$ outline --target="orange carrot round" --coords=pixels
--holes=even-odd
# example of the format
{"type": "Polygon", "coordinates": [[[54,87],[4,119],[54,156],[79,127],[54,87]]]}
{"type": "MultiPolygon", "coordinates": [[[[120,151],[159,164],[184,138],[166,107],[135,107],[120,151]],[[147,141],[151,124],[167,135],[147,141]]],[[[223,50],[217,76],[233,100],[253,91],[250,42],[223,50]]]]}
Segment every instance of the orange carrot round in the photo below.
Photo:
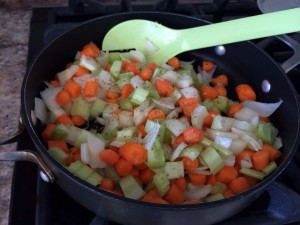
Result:
{"type": "Polygon", "coordinates": [[[97,82],[94,80],[90,80],[86,81],[83,92],[83,97],[93,97],[97,96],[98,90],[99,87],[97,82]]]}
{"type": "Polygon", "coordinates": [[[150,120],[163,119],[165,118],[165,114],[162,110],[158,109],[154,109],[150,111],[149,111],[148,115],[148,119],[150,120]]]}
{"type": "Polygon", "coordinates": [[[195,105],[199,104],[199,99],[197,98],[182,98],[178,100],[178,102],[179,106],[183,109],[186,105],[191,105],[189,104],[195,105]]]}
{"type": "Polygon", "coordinates": [[[188,176],[191,183],[197,185],[202,185],[206,184],[207,180],[207,175],[201,174],[197,174],[189,173],[188,176]]]}
{"type": "Polygon", "coordinates": [[[88,45],[87,43],[80,52],[81,55],[84,55],[92,58],[96,58],[96,56],[100,53],[100,49],[93,43],[91,41],[88,45]]]}
{"type": "Polygon", "coordinates": [[[58,92],[55,98],[56,102],[61,106],[64,106],[70,103],[71,101],[71,97],[69,93],[65,90],[62,90],[58,92]]]}
{"type": "Polygon", "coordinates": [[[198,159],[195,159],[193,160],[187,157],[182,157],[182,159],[184,166],[184,170],[189,171],[194,170],[199,166],[199,162],[198,159]]]}
{"type": "Polygon", "coordinates": [[[173,183],[174,182],[178,187],[179,188],[183,191],[185,191],[187,189],[187,185],[186,178],[184,177],[181,177],[174,179],[173,183]]]}
{"type": "Polygon", "coordinates": [[[98,186],[101,188],[105,190],[110,190],[110,191],[114,189],[114,183],[112,179],[108,178],[105,177],[102,181],[100,185],[98,186]]]}
{"type": "Polygon", "coordinates": [[[218,95],[218,96],[222,96],[226,97],[227,95],[227,91],[225,87],[220,85],[217,85],[214,87],[218,95]]]}
{"type": "Polygon", "coordinates": [[[176,70],[180,69],[181,65],[180,61],[177,57],[174,57],[170,58],[167,62],[168,65],[172,67],[176,70]]]}
{"type": "Polygon", "coordinates": [[[107,165],[112,166],[116,164],[120,157],[118,153],[110,149],[104,149],[104,150],[100,152],[99,156],[101,160],[107,164],[107,165]]]}
{"type": "Polygon", "coordinates": [[[192,112],[194,111],[198,104],[199,103],[194,103],[196,104],[188,104],[183,107],[183,111],[184,115],[189,116],[187,117],[191,117],[192,112]]]}
{"type": "Polygon", "coordinates": [[[121,95],[123,99],[128,98],[133,91],[134,90],[133,86],[129,83],[129,84],[124,85],[121,90],[121,95]]]}
{"type": "Polygon", "coordinates": [[[228,84],[228,78],[225,74],[221,74],[221,75],[216,76],[218,77],[213,78],[211,82],[214,86],[219,85],[223,85],[221,86],[226,87],[228,84]]]}
{"type": "Polygon", "coordinates": [[[114,166],[116,170],[117,173],[122,177],[128,176],[132,171],[133,169],[133,165],[129,162],[126,160],[122,158],[120,158],[116,163],[114,166]]]}
{"type": "Polygon", "coordinates": [[[244,106],[240,103],[236,103],[232,105],[229,110],[228,115],[229,117],[233,117],[236,112],[240,111],[243,107],[244,106]]]}
{"type": "Polygon", "coordinates": [[[119,153],[121,157],[122,157],[134,165],[138,165],[142,164],[146,161],[147,157],[147,151],[144,146],[138,143],[132,142],[127,142],[119,149],[119,153]]]}
{"type": "Polygon", "coordinates": [[[212,100],[216,98],[217,98],[218,94],[218,93],[215,88],[208,85],[203,85],[205,86],[201,86],[200,89],[200,93],[202,100],[208,99],[212,99],[212,100]]]}
{"type": "Polygon", "coordinates": [[[230,190],[235,194],[238,194],[249,189],[251,187],[246,178],[244,177],[238,177],[231,181],[231,183],[229,185],[230,190]]]}
{"type": "Polygon", "coordinates": [[[170,187],[168,191],[164,197],[163,198],[163,199],[172,204],[179,204],[183,202],[184,200],[184,193],[175,183],[171,183],[170,187]]]}
{"type": "Polygon", "coordinates": [[[263,144],[262,151],[265,151],[269,153],[269,159],[270,163],[272,161],[274,161],[280,158],[282,154],[283,153],[279,150],[270,145],[266,144],[263,144]]]}
{"type": "Polygon", "coordinates": [[[153,178],[154,174],[154,172],[149,168],[146,169],[141,171],[140,174],[140,179],[143,184],[147,184],[151,182],[153,178]]]}
{"type": "Polygon", "coordinates": [[[55,121],[57,124],[60,124],[73,125],[73,121],[72,121],[71,117],[66,114],[65,114],[58,116],[55,121]]]}
{"type": "Polygon", "coordinates": [[[238,177],[238,172],[235,167],[231,166],[224,166],[217,174],[217,179],[221,182],[228,184],[229,183],[233,180],[238,177]]]}
{"type": "Polygon", "coordinates": [[[258,151],[254,153],[251,158],[252,159],[253,169],[260,171],[262,171],[269,163],[269,152],[265,151],[258,151]]]}
{"type": "Polygon", "coordinates": [[[156,88],[158,92],[161,96],[167,96],[173,93],[174,90],[172,85],[170,81],[166,79],[156,79],[154,82],[156,88]]]}
{"type": "Polygon", "coordinates": [[[71,79],[67,81],[64,87],[65,90],[68,91],[71,96],[75,98],[79,97],[81,94],[81,89],[82,89],[80,85],[75,82],[71,79]]]}
{"type": "Polygon", "coordinates": [[[79,67],[75,73],[75,75],[76,77],[84,75],[89,73],[88,69],[84,68],[86,67],[80,66],[79,67]]]}
{"type": "Polygon", "coordinates": [[[146,67],[144,68],[140,71],[139,75],[142,79],[146,81],[147,79],[148,81],[151,80],[153,72],[153,70],[149,69],[151,68],[146,67]]]}
{"type": "Polygon", "coordinates": [[[251,86],[247,84],[240,84],[236,86],[235,89],[237,95],[239,100],[242,101],[251,100],[256,101],[256,94],[251,86]]]}
{"type": "Polygon", "coordinates": [[[203,61],[202,64],[202,70],[207,71],[207,72],[213,70],[214,66],[215,66],[214,63],[213,63],[210,61],[203,61]]]}
{"type": "Polygon", "coordinates": [[[72,119],[74,125],[77,126],[81,126],[85,124],[86,120],[81,116],[77,115],[78,116],[74,116],[70,119],[72,119]]]}
{"type": "Polygon", "coordinates": [[[194,144],[200,142],[203,138],[203,134],[199,129],[192,127],[188,127],[190,128],[185,129],[183,133],[184,139],[186,143],[190,144],[194,144]]]}

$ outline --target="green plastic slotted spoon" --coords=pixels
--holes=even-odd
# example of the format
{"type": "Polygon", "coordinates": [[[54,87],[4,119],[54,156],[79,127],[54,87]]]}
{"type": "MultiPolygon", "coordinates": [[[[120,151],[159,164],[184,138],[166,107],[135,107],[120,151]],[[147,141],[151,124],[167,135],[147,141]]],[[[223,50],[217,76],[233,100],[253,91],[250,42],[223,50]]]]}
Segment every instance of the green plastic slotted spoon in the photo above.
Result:
{"type": "Polygon", "coordinates": [[[155,62],[159,64],[166,62],[170,58],[181,53],[191,50],[221,45],[260,38],[300,31],[300,8],[295,8],[286,10],[254,16],[192,28],[177,30],[166,27],[156,22],[138,19],[125,21],[113,27],[106,35],[102,44],[102,50],[107,51],[111,51],[129,49],[135,49],[144,53],[147,52],[146,45],[147,40],[154,44],[158,50],[154,53],[147,56],[148,62],[155,62]]]}

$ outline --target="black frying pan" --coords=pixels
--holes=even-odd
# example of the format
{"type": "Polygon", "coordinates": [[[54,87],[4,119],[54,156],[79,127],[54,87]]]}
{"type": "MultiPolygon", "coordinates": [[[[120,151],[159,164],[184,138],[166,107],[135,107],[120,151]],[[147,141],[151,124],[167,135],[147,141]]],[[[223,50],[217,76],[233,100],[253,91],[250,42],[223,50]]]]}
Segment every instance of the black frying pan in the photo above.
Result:
{"type": "Polygon", "coordinates": [[[45,88],[44,81],[52,79],[57,72],[63,70],[66,64],[74,59],[76,51],[91,40],[101,47],[101,40],[109,29],[120,22],[131,19],[147,19],[159,22],[171,28],[187,28],[206,24],[204,21],[190,17],[159,12],[140,12],[138,13],[127,13],[107,16],[87,22],[65,33],[48,45],[35,60],[25,76],[22,88],[22,114],[25,125],[38,151],[49,166],[55,175],[57,184],[69,195],[83,206],[96,213],[113,221],[124,224],[138,225],[142,224],[147,225],[181,225],[185,224],[194,225],[216,223],[232,216],[246,207],[261,195],[264,190],[274,181],[290,162],[299,144],[299,104],[297,95],[293,86],[281,68],[264,52],[255,45],[249,42],[226,45],[226,55],[220,56],[215,53],[214,48],[209,48],[183,54],[179,57],[183,60],[189,60],[193,58],[200,60],[207,59],[217,63],[219,72],[227,73],[232,86],[241,83],[248,83],[256,90],[258,102],[276,102],[280,99],[284,100],[281,106],[270,119],[279,130],[283,141],[282,156],[278,163],[278,169],[259,184],[245,192],[226,199],[214,202],[188,205],[162,205],[149,203],[128,199],[106,192],[83,181],[73,175],[49,155],[40,135],[43,128],[40,124],[34,125],[31,118],[31,111],[34,107],[34,97],[39,96],[39,92],[45,88]],[[263,79],[271,83],[271,90],[267,93],[262,91],[261,86],[263,79]]]}

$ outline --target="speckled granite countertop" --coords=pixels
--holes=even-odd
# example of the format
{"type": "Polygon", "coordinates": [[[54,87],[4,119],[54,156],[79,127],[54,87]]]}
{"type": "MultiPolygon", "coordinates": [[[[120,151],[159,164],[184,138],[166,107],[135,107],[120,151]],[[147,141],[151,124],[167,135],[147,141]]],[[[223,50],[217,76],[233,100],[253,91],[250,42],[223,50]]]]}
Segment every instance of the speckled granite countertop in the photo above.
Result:
{"type": "MultiPolygon", "coordinates": [[[[64,0],[0,0],[0,22],[1,26],[0,31],[0,137],[6,137],[17,131],[20,114],[20,100],[21,86],[26,67],[29,32],[31,13],[31,8],[34,7],[59,6],[66,5],[68,1],[64,0]]],[[[14,163],[12,162],[0,162],[1,166],[0,175],[0,225],[7,225],[8,223],[10,199],[11,185],[14,163]]],[[[0,152],[7,151],[12,151],[16,150],[16,144],[8,144],[10,145],[0,146],[0,152]]]]}

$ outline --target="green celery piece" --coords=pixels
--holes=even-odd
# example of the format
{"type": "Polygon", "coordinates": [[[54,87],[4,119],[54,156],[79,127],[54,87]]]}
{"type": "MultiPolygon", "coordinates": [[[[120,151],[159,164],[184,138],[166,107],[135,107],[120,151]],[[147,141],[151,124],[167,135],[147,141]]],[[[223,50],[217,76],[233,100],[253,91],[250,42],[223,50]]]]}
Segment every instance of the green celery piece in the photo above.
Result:
{"type": "Polygon", "coordinates": [[[103,177],[101,175],[94,171],[93,173],[86,178],[86,181],[91,184],[95,186],[96,186],[102,182],[103,181],[103,177]]]}
{"type": "Polygon", "coordinates": [[[239,172],[242,174],[247,175],[247,176],[255,178],[259,180],[263,180],[265,176],[265,173],[258,171],[257,171],[253,169],[247,168],[241,168],[239,172]]]}
{"type": "Polygon", "coordinates": [[[203,105],[208,109],[212,109],[215,105],[213,100],[209,99],[205,99],[202,103],[202,105],[203,105]]]}
{"type": "Polygon", "coordinates": [[[165,165],[165,160],[164,151],[162,146],[159,140],[157,138],[154,142],[153,147],[152,149],[147,151],[148,165],[151,168],[159,168],[165,165]]]}
{"type": "Polygon", "coordinates": [[[227,188],[226,184],[225,184],[221,182],[215,182],[217,183],[213,184],[211,192],[211,194],[214,194],[223,193],[227,188]]]}
{"type": "Polygon", "coordinates": [[[122,62],[119,60],[115,60],[112,64],[111,69],[110,67],[110,72],[113,77],[113,78],[117,79],[119,78],[120,70],[121,72],[122,62]]]}
{"type": "Polygon", "coordinates": [[[58,124],[60,125],[57,125],[53,131],[52,131],[50,135],[51,139],[56,140],[63,140],[67,138],[69,131],[69,127],[63,124],[58,124]]]}
{"type": "Polygon", "coordinates": [[[152,77],[152,82],[154,78],[159,77],[167,71],[168,70],[160,67],[157,67],[154,71],[152,77]]]}
{"type": "Polygon", "coordinates": [[[146,100],[148,95],[149,95],[149,91],[144,89],[145,88],[139,87],[138,88],[134,90],[132,95],[130,99],[133,104],[139,105],[146,100]]]}
{"type": "Polygon", "coordinates": [[[86,180],[94,171],[93,169],[86,165],[84,165],[84,166],[80,168],[80,169],[75,172],[75,175],[82,179],[82,180],[86,180]]]}
{"type": "Polygon", "coordinates": [[[158,172],[160,173],[156,173],[153,177],[153,182],[155,186],[156,187],[158,192],[161,197],[165,195],[168,191],[170,187],[170,182],[166,174],[162,172],[158,172]]]}
{"type": "Polygon", "coordinates": [[[98,98],[92,103],[92,105],[90,111],[90,117],[94,117],[93,118],[97,117],[103,112],[105,107],[107,104],[106,102],[98,98]]]}
{"type": "Polygon", "coordinates": [[[84,166],[84,163],[80,160],[75,160],[77,161],[73,162],[67,167],[70,171],[71,172],[75,174],[76,172],[84,166]]]}
{"type": "Polygon", "coordinates": [[[221,193],[217,193],[212,195],[211,195],[205,198],[204,200],[207,202],[217,201],[225,198],[224,197],[221,193]]]}
{"type": "Polygon", "coordinates": [[[180,157],[187,157],[193,160],[195,160],[199,155],[203,149],[203,147],[199,144],[193,144],[195,145],[191,145],[187,147],[180,153],[180,157]]]}
{"type": "MultiPolygon", "coordinates": [[[[164,141],[164,136],[166,128],[165,126],[160,123],[160,126],[159,131],[157,137],[162,144],[164,141]]],[[[147,120],[145,125],[145,129],[146,133],[149,133],[153,128],[156,123],[160,121],[157,121],[147,120]]]]}
{"type": "Polygon", "coordinates": [[[151,182],[147,184],[146,185],[144,188],[145,192],[148,192],[154,188],[155,188],[155,184],[152,182],[151,182]]]}
{"type": "Polygon", "coordinates": [[[168,162],[171,158],[173,152],[173,148],[169,145],[171,144],[164,143],[162,144],[163,146],[164,154],[166,162],[167,160],[168,162]]]}
{"type": "Polygon", "coordinates": [[[109,166],[104,168],[104,172],[105,176],[111,179],[115,182],[119,182],[119,181],[121,178],[118,174],[113,166],[109,166]]]}
{"type": "Polygon", "coordinates": [[[206,138],[203,138],[201,142],[201,144],[207,147],[209,147],[209,146],[215,149],[222,157],[227,158],[233,154],[232,152],[226,149],[220,145],[206,138]]]}
{"type": "Polygon", "coordinates": [[[227,109],[228,111],[228,98],[224,96],[220,96],[220,95],[215,99],[213,101],[215,106],[222,112],[227,114],[228,113],[227,109]]]}
{"type": "Polygon", "coordinates": [[[143,88],[148,91],[149,91],[149,95],[151,98],[158,99],[160,98],[160,96],[153,83],[149,81],[147,81],[143,84],[143,88]]]}
{"type": "MultiPolygon", "coordinates": [[[[187,64],[183,66],[183,72],[184,72],[190,76],[193,79],[194,85],[198,90],[200,88],[200,84],[196,73],[192,64],[187,64]]],[[[180,70],[179,72],[181,72],[180,70]]]]}
{"type": "Polygon", "coordinates": [[[114,128],[108,131],[102,132],[101,135],[105,140],[110,140],[118,136],[117,135],[118,129],[116,128],[114,128]]]}
{"type": "Polygon", "coordinates": [[[257,133],[256,131],[258,138],[260,138],[263,142],[263,143],[271,145],[273,144],[276,138],[277,134],[277,129],[269,123],[267,123],[263,121],[259,121],[259,123],[257,127],[257,133]]]}
{"type": "Polygon", "coordinates": [[[200,153],[200,154],[202,158],[205,162],[206,164],[209,168],[213,175],[217,173],[224,165],[224,162],[222,158],[214,148],[209,146],[210,147],[208,147],[200,153]]]}
{"type": "Polygon", "coordinates": [[[155,121],[151,120],[147,120],[145,125],[145,129],[146,133],[148,133],[152,130],[156,123],[155,121]]]}
{"type": "Polygon", "coordinates": [[[164,173],[167,175],[168,179],[172,179],[182,177],[184,177],[184,166],[183,161],[177,161],[175,162],[166,162],[164,166],[164,173]]]}
{"type": "Polygon", "coordinates": [[[145,192],[138,183],[132,175],[130,175],[123,178],[119,181],[119,183],[123,192],[125,196],[125,197],[138,200],[139,199],[145,194],[145,192]]]}
{"type": "Polygon", "coordinates": [[[226,108],[227,115],[232,105],[236,103],[232,100],[230,98],[229,100],[228,98],[227,109],[226,108]]]}
{"type": "Polygon", "coordinates": [[[266,176],[267,176],[273,172],[277,169],[277,165],[275,161],[270,162],[262,171],[266,176]]]}
{"type": "Polygon", "coordinates": [[[112,63],[117,60],[120,60],[120,54],[117,52],[110,52],[109,55],[109,63],[112,63]]]}
{"type": "Polygon", "coordinates": [[[116,139],[123,141],[127,141],[132,139],[134,136],[136,131],[136,127],[127,127],[120,131],[117,131],[117,135],[116,139]]]}
{"type": "Polygon", "coordinates": [[[163,143],[170,144],[172,143],[172,137],[173,135],[171,131],[166,127],[165,130],[164,134],[163,143]]]}
{"type": "Polygon", "coordinates": [[[130,98],[125,98],[121,100],[120,103],[120,108],[123,110],[129,111],[133,109],[133,104],[131,102],[130,98]]]}
{"type": "Polygon", "coordinates": [[[71,108],[71,116],[80,116],[84,118],[86,120],[88,120],[90,114],[90,110],[91,104],[80,98],[74,101],[71,108]]]}
{"type": "Polygon", "coordinates": [[[127,72],[129,73],[123,73],[119,75],[119,79],[117,80],[117,84],[120,89],[127,84],[129,84],[131,79],[133,75],[133,73],[131,72],[127,72]]]}
{"type": "Polygon", "coordinates": [[[82,143],[86,143],[87,142],[87,138],[89,135],[93,135],[92,133],[84,129],[81,129],[79,135],[77,136],[77,140],[75,141],[74,146],[78,146],[77,147],[81,145],[82,143]]]}
{"type": "Polygon", "coordinates": [[[60,163],[64,165],[65,164],[65,160],[69,157],[68,156],[64,151],[59,148],[55,147],[52,147],[48,149],[49,154],[54,158],[60,163]]]}

